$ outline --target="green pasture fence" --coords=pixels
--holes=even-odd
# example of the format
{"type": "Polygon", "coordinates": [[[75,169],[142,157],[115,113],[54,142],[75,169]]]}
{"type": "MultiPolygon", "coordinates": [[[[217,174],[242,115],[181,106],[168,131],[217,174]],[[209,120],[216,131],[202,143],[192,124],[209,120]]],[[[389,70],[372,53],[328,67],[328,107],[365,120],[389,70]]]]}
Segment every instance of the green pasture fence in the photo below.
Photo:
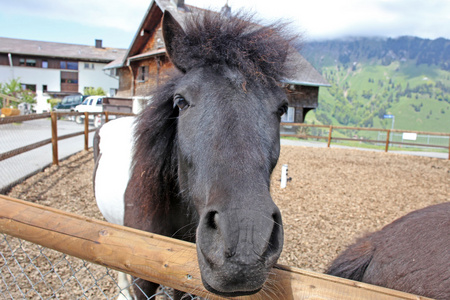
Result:
{"type": "Polygon", "coordinates": [[[327,142],[327,147],[330,147],[332,141],[344,141],[368,143],[379,145],[384,145],[385,152],[388,152],[390,146],[392,146],[426,148],[433,148],[446,149],[448,153],[448,158],[450,161],[450,133],[427,132],[406,130],[392,129],[369,128],[353,127],[326,125],[321,125],[298,123],[281,123],[282,131],[281,136],[286,137],[294,137],[302,139],[312,139],[323,140],[327,142]],[[378,139],[376,140],[360,138],[349,138],[333,135],[336,130],[363,131],[367,131],[378,132],[378,139]],[[316,130],[316,134],[309,134],[311,128],[320,128],[316,130]],[[430,141],[434,142],[433,145],[430,141]]]}

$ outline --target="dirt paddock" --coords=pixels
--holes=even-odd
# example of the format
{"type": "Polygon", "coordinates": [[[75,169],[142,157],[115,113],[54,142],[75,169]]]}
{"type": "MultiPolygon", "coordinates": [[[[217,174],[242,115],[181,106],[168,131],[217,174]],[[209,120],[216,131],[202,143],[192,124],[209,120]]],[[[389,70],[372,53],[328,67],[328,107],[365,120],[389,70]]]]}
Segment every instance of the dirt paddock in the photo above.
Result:
{"type": "MultiPolygon", "coordinates": [[[[272,177],[272,197],[281,210],[285,232],[285,245],[279,263],[322,272],[335,256],[356,238],[367,232],[376,230],[411,211],[433,204],[441,203],[450,200],[450,161],[446,160],[367,151],[330,148],[311,148],[295,146],[282,146],[281,156],[272,177]],[[292,178],[285,189],[280,188],[281,164],[288,164],[288,176],[292,178]]],[[[93,158],[92,151],[83,151],[62,162],[59,167],[53,166],[19,184],[12,189],[9,196],[56,208],[94,218],[102,219],[95,203],[92,186],[93,158]]]]}

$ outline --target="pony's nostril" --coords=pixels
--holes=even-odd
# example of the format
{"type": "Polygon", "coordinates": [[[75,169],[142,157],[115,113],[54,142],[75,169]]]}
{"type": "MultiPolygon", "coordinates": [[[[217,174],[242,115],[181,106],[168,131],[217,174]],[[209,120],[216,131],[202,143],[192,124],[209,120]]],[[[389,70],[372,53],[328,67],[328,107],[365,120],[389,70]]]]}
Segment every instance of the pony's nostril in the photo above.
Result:
{"type": "Polygon", "coordinates": [[[282,222],[280,213],[275,213],[272,215],[273,223],[274,221],[273,226],[269,242],[265,251],[263,255],[263,257],[269,258],[273,256],[278,256],[280,252],[283,243],[282,222]]]}
{"type": "Polygon", "coordinates": [[[206,222],[207,228],[209,228],[215,230],[217,229],[218,219],[219,218],[218,213],[217,211],[210,211],[206,217],[206,222]]]}

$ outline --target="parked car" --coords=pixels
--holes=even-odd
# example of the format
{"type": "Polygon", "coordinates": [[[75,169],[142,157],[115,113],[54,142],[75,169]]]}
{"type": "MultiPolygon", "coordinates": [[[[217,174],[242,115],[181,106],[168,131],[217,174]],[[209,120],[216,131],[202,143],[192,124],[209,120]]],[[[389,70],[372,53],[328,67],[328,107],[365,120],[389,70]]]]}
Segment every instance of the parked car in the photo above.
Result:
{"type": "MultiPolygon", "coordinates": [[[[79,105],[76,106],[74,110],[77,112],[100,113],[104,110],[103,109],[102,103],[105,96],[89,96],[79,105]]],[[[89,119],[94,121],[94,122],[95,127],[99,127],[96,125],[99,123],[97,119],[100,116],[96,115],[89,115],[89,119]]],[[[75,121],[76,123],[81,124],[84,122],[84,116],[79,115],[81,116],[76,116],[75,121]]],[[[101,124],[101,120],[100,118],[100,122],[101,124]]],[[[100,117],[101,119],[101,114],[100,117]]]]}
{"type": "Polygon", "coordinates": [[[53,110],[57,112],[70,112],[74,111],[76,106],[82,103],[89,95],[75,94],[70,94],[72,95],[65,96],[62,100],[61,102],[54,106],[53,110]]]}

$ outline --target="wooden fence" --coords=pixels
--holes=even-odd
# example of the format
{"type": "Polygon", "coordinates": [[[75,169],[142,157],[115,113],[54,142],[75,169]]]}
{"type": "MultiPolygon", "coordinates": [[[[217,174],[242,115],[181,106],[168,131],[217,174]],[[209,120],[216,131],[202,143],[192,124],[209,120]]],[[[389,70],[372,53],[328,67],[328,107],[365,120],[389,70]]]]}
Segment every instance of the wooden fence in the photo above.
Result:
{"type": "MultiPolygon", "coordinates": [[[[281,123],[282,126],[312,127],[328,129],[328,137],[303,134],[281,134],[281,136],[287,137],[306,138],[323,139],[327,140],[327,146],[330,147],[332,140],[341,140],[357,142],[385,143],[385,152],[388,152],[390,144],[402,145],[423,146],[428,147],[443,148],[448,150],[448,158],[450,161],[450,133],[423,132],[402,130],[396,130],[369,128],[350,127],[340,126],[318,125],[298,123],[281,123]],[[391,132],[413,133],[440,136],[449,136],[449,146],[398,142],[390,142],[390,136],[391,132]],[[332,137],[333,129],[341,129],[350,130],[386,132],[386,140],[350,139],[352,138],[332,137]]],[[[59,165],[58,152],[58,141],[81,135],[84,135],[84,149],[87,150],[89,142],[89,133],[97,129],[89,129],[89,120],[88,115],[96,115],[99,113],[81,113],[73,112],[67,113],[51,112],[53,113],[34,114],[22,116],[16,116],[4,118],[0,118],[0,124],[7,124],[45,118],[51,118],[51,126],[52,138],[48,139],[0,154],[0,161],[23,153],[51,143],[52,145],[52,156],[54,165],[59,165]],[[84,115],[84,131],[77,132],[60,136],[57,135],[57,121],[60,117],[67,116],[77,116],[84,115]]],[[[110,115],[121,116],[128,116],[135,115],[131,113],[111,112],[106,111],[102,113],[105,117],[105,122],[109,121],[110,115]]]]}
{"type": "MultiPolygon", "coordinates": [[[[224,299],[209,293],[203,287],[200,276],[195,245],[190,243],[100,221],[39,205],[0,195],[0,232],[76,257],[180,290],[210,299],[224,299]]],[[[276,265],[268,281],[269,288],[252,296],[241,297],[241,299],[376,299],[428,299],[410,294],[362,283],[286,266],[276,265]]]]}
{"type": "Polygon", "coordinates": [[[320,136],[304,134],[281,134],[281,136],[288,137],[306,138],[321,139],[327,140],[327,147],[330,147],[332,140],[337,140],[358,142],[377,143],[381,143],[385,145],[385,152],[388,152],[390,144],[395,145],[415,146],[422,147],[427,147],[447,149],[448,151],[448,158],[450,161],[450,133],[425,132],[421,131],[399,130],[391,129],[369,128],[351,127],[341,126],[323,125],[319,125],[299,123],[281,123],[282,126],[288,126],[320,128],[324,128],[328,129],[328,136],[320,136]],[[403,142],[396,142],[390,141],[390,135],[395,132],[404,133],[411,133],[427,135],[440,136],[445,136],[449,137],[449,145],[447,146],[428,144],[423,144],[403,142]],[[367,131],[386,132],[386,140],[375,140],[363,139],[361,138],[357,139],[338,137],[333,137],[332,134],[334,129],[356,130],[359,131],[367,131]]]}
{"type": "MultiPolygon", "coordinates": [[[[52,160],[54,165],[59,165],[58,146],[58,141],[81,135],[84,135],[84,149],[88,151],[89,137],[89,133],[94,131],[97,129],[89,129],[89,115],[96,115],[100,113],[82,113],[72,112],[68,113],[52,112],[51,113],[35,114],[0,118],[0,125],[5,124],[21,122],[38,119],[51,118],[51,129],[52,137],[41,141],[5,152],[0,154],[0,161],[4,160],[23,153],[37,148],[52,143],[52,160]],[[84,130],[79,132],[58,136],[57,131],[57,120],[64,116],[77,116],[80,115],[84,115],[84,130]]],[[[135,114],[115,112],[115,113],[104,112],[101,114],[105,115],[105,122],[108,122],[110,115],[123,116],[129,116],[135,114]]]]}
{"type": "MultiPolygon", "coordinates": [[[[223,299],[209,293],[202,287],[195,245],[190,243],[100,221],[0,195],[0,232],[29,241],[54,250],[161,284],[183,291],[212,299],[223,299]]],[[[270,288],[253,296],[241,297],[243,299],[419,299],[418,296],[362,283],[286,266],[277,265],[268,281],[270,288]]],[[[84,134],[85,149],[87,149],[89,133],[96,129],[89,130],[89,114],[85,113],[84,131],[61,136],[57,136],[57,119],[62,116],[75,116],[81,113],[45,113],[36,115],[19,116],[0,119],[0,124],[12,123],[44,118],[51,118],[52,126],[52,138],[0,154],[0,161],[50,143],[53,145],[53,163],[58,165],[57,141],[84,134]]],[[[332,129],[342,127],[286,123],[282,125],[324,127],[329,128],[328,147],[332,139],[332,129]]],[[[286,136],[323,138],[325,137],[302,135],[284,135],[286,136]]],[[[128,113],[114,113],[114,115],[133,115],[128,113]]],[[[104,113],[107,122],[111,113],[104,113]]]]}

